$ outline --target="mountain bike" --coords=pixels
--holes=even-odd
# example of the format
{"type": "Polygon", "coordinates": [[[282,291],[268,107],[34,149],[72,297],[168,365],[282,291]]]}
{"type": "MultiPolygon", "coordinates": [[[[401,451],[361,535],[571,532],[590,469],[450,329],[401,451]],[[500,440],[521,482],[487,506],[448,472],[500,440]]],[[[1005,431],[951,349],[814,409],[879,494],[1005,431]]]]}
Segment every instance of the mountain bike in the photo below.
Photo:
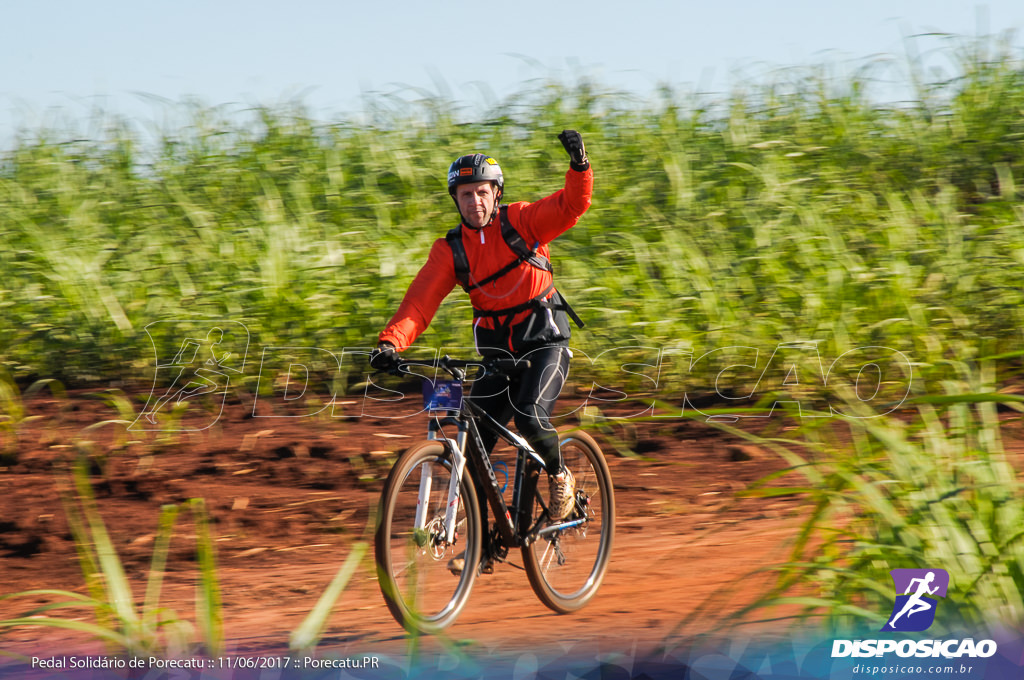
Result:
{"type": "Polygon", "coordinates": [[[458,360],[447,357],[431,361],[400,361],[395,373],[412,373],[413,366],[436,369],[434,379],[424,378],[424,407],[429,417],[426,440],[407,449],[393,466],[382,492],[374,544],[379,585],[391,614],[409,632],[437,633],[453,623],[465,606],[483,564],[504,563],[511,550],[519,548],[529,583],[540,601],[556,613],[570,613],[583,607],[597,592],[607,569],[614,535],[614,497],[610,471],[597,441],[582,431],[559,431],[562,461],[576,477],[575,505],[563,519],[552,519],[540,481],[545,479],[543,460],[524,438],[503,425],[461,394],[466,379],[495,375],[510,376],[526,362],[509,359],[458,360]],[[515,449],[515,466],[494,465],[479,436],[482,429],[490,430],[515,449]],[[481,510],[483,502],[491,508],[491,526],[484,526],[481,510]],[[443,372],[452,379],[436,379],[443,372]],[[511,484],[509,502],[504,496],[511,484]]]}

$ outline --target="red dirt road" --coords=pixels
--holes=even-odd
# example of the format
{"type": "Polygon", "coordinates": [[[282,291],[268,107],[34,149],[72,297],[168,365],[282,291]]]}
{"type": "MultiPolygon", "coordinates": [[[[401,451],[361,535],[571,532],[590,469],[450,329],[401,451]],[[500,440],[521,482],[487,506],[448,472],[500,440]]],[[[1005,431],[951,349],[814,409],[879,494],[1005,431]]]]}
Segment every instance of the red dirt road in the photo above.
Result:
{"type": "MultiPolygon", "coordinates": [[[[4,444],[17,449],[0,471],[0,595],[50,587],[87,593],[58,491],[77,443],[91,441],[96,460],[92,480],[102,515],[140,602],[145,589],[160,505],[183,504],[172,542],[161,602],[180,617],[194,622],[195,587],[198,576],[192,518],[185,504],[189,498],[204,498],[213,523],[228,653],[286,652],[290,635],[309,613],[356,542],[370,540],[367,519],[395,454],[422,436],[423,421],[362,418],[252,418],[253,403],[229,403],[213,427],[195,433],[138,433],[125,440],[123,426],[86,427],[114,417],[108,404],[81,396],[62,401],[40,398],[27,402],[29,419],[4,444]]],[[[582,611],[565,617],[552,614],[532,594],[518,555],[478,580],[468,606],[449,632],[450,639],[479,659],[491,653],[525,652],[639,654],[681,635],[702,633],[760,593],[766,582],[749,576],[757,568],[783,561],[802,509],[798,498],[740,499],[735,494],[782,463],[701,423],[671,419],[616,428],[612,434],[629,437],[642,458],[623,457],[603,438],[615,486],[617,510],[615,543],[609,572],[597,597],[582,611]]],[[[401,654],[413,644],[390,616],[376,587],[371,550],[335,607],[317,651],[326,654],[401,654]]],[[[0,630],[0,648],[32,656],[63,650],[102,650],[95,639],[52,628],[22,626],[0,630]]],[[[16,617],[49,598],[32,596],[0,600],[0,620],[16,617]]],[[[445,648],[446,640],[419,640],[420,649],[445,648]]],[[[91,610],[59,614],[91,620],[91,610]]]]}

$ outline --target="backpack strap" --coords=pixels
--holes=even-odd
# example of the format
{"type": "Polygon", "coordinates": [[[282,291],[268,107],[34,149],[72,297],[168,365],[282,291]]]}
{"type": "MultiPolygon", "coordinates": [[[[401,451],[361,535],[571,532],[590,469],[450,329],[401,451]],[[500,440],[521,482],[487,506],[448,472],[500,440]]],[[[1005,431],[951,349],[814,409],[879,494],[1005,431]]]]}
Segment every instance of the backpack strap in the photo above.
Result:
{"type": "Polygon", "coordinates": [[[524,239],[511,224],[507,216],[507,206],[500,206],[501,234],[510,249],[516,255],[515,259],[491,275],[479,281],[470,282],[470,268],[465,248],[462,239],[462,224],[457,226],[448,231],[446,239],[452,251],[455,274],[460,286],[469,292],[501,278],[517,268],[524,262],[528,262],[533,267],[549,272],[553,271],[550,260],[537,252],[540,246],[539,242],[532,248],[528,247],[524,239]]]}
{"type": "Polygon", "coordinates": [[[508,246],[519,259],[515,266],[524,261],[529,262],[533,267],[552,273],[553,268],[549,259],[537,253],[540,246],[538,241],[530,248],[520,234],[511,224],[508,218],[506,206],[502,206],[500,212],[501,230],[502,236],[508,246]]]}
{"type": "Polygon", "coordinates": [[[446,239],[452,252],[455,275],[461,287],[468,291],[470,290],[469,277],[470,270],[468,258],[462,239],[461,224],[447,231],[446,239]]]}
{"type": "MultiPolygon", "coordinates": [[[[528,262],[531,266],[552,273],[553,268],[549,259],[537,253],[541,243],[536,242],[531,249],[508,219],[506,206],[500,206],[500,217],[502,238],[517,257],[493,274],[479,281],[471,282],[470,267],[468,258],[462,238],[462,227],[461,223],[448,231],[445,238],[452,252],[455,276],[461,287],[468,293],[502,277],[519,267],[524,262],[528,262]]],[[[505,309],[486,312],[474,309],[474,316],[499,317],[506,317],[505,324],[515,314],[530,308],[547,308],[564,311],[580,329],[584,327],[584,323],[561,294],[551,284],[543,293],[525,303],[505,309]],[[549,299],[545,299],[552,291],[556,293],[549,299]]]]}

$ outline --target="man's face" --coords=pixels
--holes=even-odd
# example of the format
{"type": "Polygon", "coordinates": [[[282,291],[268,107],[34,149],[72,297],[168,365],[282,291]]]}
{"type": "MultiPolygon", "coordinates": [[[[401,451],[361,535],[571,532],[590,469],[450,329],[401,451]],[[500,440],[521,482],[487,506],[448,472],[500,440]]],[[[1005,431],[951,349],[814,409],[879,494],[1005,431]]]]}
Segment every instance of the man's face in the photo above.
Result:
{"type": "Polygon", "coordinates": [[[455,198],[461,214],[467,225],[474,228],[481,228],[487,223],[494,209],[498,196],[495,184],[491,180],[460,185],[456,187],[455,198]]]}

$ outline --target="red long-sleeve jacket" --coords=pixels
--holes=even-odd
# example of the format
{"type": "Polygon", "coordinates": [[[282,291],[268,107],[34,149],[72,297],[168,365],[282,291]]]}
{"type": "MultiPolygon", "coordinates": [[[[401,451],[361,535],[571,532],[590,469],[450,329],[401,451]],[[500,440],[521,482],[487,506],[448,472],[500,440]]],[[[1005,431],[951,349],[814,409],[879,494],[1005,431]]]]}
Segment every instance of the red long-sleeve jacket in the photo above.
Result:
{"type": "MultiPolygon", "coordinates": [[[[391,343],[399,352],[409,347],[428,326],[441,303],[458,283],[451,248],[445,238],[439,238],[432,246],[427,260],[410,285],[396,313],[379,336],[379,341],[391,343]]],[[[515,202],[507,206],[508,220],[531,248],[539,242],[538,254],[550,259],[549,243],[574,225],[590,206],[593,180],[592,169],[584,171],[567,170],[564,188],[536,202],[515,202]]],[[[552,285],[552,274],[523,262],[515,269],[487,285],[469,291],[474,310],[493,311],[506,309],[526,303],[544,293],[552,285]]],[[[500,221],[497,216],[479,230],[462,225],[462,239],[469,263],[472,280],[482,281],[517,259],[502,237],[500,221]]],[[[474,338],[481,349],[481,337],[500,326],[509,332],[503,332],[502,349],[519,351],[511,329],[527,320],[536,310],[519,311],[512,319],[497,319],[485,316],[479,317],[474,321],[474,338]]],[[[563,335],[568,336],[567,323],[563,335]]]]}

